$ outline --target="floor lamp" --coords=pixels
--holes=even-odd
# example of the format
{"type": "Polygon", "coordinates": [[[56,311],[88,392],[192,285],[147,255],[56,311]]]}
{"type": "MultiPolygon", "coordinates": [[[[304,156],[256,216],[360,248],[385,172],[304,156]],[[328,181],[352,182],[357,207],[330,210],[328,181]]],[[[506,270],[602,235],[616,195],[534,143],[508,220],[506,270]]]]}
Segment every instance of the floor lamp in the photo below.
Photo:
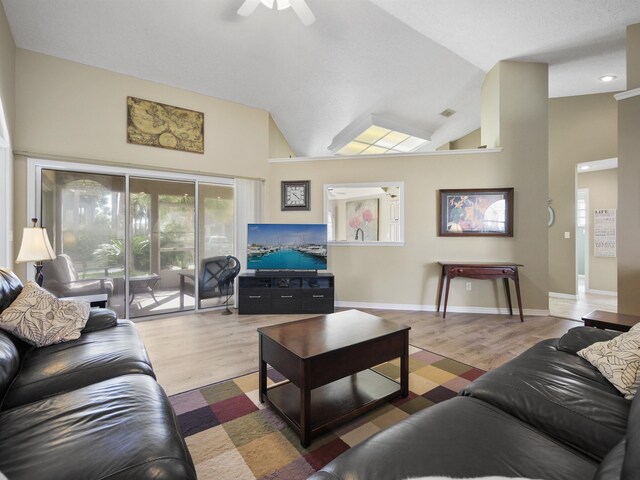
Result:
{"type": "Polygon", "coordinates": [[[43,286],[44,277],[42,273],[43,260],[53,260],[56,256],[48,238],[46,228],[36,227],[37,223],[37,218],[32,218],[33,226],[24,228],[21,246],[16,261],[17,263],[28,262],[34,262],[34,266],[36,270],[35,281],[39,286],[43,286]]]}

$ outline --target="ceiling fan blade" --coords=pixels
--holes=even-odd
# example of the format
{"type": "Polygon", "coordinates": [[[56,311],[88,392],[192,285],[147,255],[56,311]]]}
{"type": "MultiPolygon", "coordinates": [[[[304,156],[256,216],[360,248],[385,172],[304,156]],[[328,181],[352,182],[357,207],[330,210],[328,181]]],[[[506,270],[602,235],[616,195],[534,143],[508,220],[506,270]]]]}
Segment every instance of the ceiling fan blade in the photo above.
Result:
{"type": "Polygon", "coordinates": [[[260,2],[260,0],[245,0],[244,2],[237,12],[237,14],[241,15],[242,16],[249,16],[256,9],[260,2]]]}
{"type": "Polygon", "coordinates": [[[291,5],[293,9],[300,19],[305,26],[311,25],[316,19],[314,15],[304,0],[290,0],[291,5]]]}

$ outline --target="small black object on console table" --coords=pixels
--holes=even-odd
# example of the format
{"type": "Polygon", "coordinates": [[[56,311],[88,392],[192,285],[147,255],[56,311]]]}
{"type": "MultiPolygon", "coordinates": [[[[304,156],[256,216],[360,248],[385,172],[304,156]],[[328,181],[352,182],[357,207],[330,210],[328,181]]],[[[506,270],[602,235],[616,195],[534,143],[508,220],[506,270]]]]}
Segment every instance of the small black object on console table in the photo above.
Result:
{"type": "Polygon", "coordinates": [[[238,314],[303,313],[334,313],[334,275],[329,273],[277,271],[269,272],[261,271],[257,273],[244,273],[239,276],[238,293],[238,314]]]}

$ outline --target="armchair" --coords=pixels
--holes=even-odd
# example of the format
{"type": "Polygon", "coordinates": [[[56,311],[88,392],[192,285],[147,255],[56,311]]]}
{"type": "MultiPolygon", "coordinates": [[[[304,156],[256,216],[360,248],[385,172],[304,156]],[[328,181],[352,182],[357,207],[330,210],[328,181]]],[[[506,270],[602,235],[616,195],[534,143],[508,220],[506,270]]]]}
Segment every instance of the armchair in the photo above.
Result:
{"type": "Polygon", "coordinates": [[[53,260],[44,262],[42,270],[44,277],[43,287],[58,297],[70,297],[105,294],[109,297],[113,294],[113,281],[108,278],[86,279],[78,279],[77,273],[69,256],[65,254],[60,254],[53,260]]]}
{"type": "MultiPolygon", "coordinates": [[[[198,292],[200,300],[227,296],[225,301],[226,307],[225,314],[230,314],[228,303],[229,299],[234,292],[234,281],[241,268],[239,260],[235,257],[231,256],[216,256],[207,258],[201,259],[200,264],[198,284],[198,292]]],[[[195,297],[195,284],[193,275],[187,274],[181,274],[180,288],[181,300],[184,294],[195,297]]]]}

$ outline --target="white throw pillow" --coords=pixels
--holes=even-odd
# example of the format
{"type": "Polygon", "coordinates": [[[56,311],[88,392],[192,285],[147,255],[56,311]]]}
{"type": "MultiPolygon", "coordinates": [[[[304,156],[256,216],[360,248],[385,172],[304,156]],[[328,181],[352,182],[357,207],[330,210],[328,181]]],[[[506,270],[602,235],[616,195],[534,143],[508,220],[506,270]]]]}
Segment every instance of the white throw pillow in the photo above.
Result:
{"type": "Polygon", "coordinates": [[[640,323],[627,332],[622,334],[608,341],[595,343],[577,352],[577,354],[595,366],[605,378],[629,400],[633,399],[640,383],[640,323]]]}
{"type": "Polygon", "coordinates": [[[40,287],[34,282],[27,282],[22,291],[13,303],[0,314],[0,328],[9,332],[27,342],[37,347],[41,347],[76,339],[80,337],[81,333],[89,317],[90,309],[90,304],[84,301],[68,300],[61,300],[40,287]]]}

